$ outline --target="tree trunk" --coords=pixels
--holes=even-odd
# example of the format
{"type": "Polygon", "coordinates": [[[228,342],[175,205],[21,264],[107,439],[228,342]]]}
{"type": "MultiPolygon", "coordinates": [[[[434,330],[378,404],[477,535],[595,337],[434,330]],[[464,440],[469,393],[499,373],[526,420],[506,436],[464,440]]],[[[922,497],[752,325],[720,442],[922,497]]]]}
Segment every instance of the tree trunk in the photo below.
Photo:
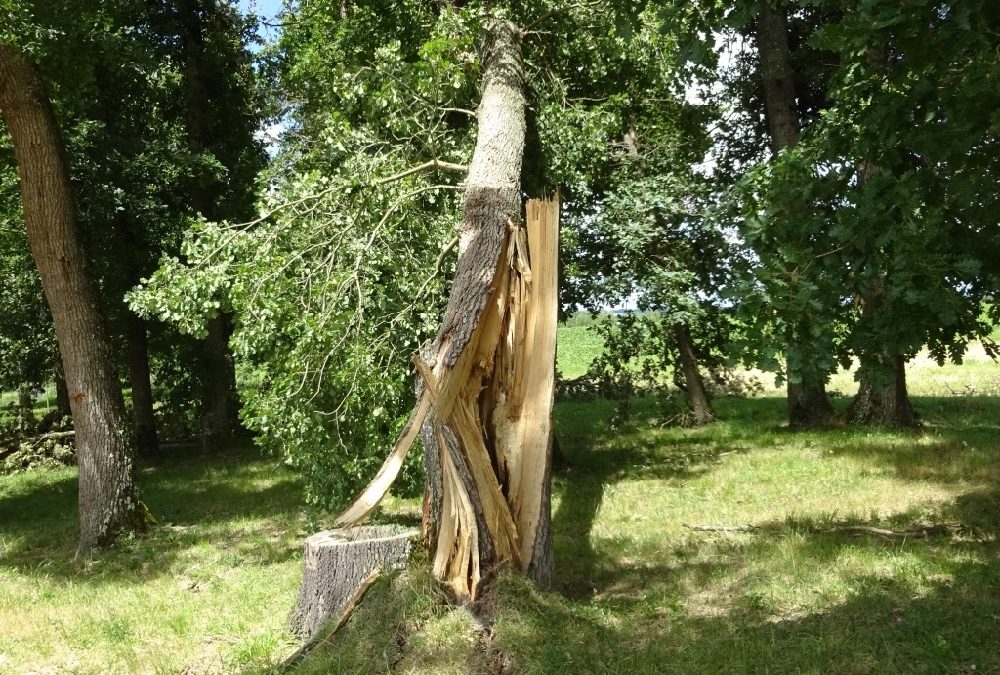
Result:
{"type": "Polygon", "coordinates": [[[787,395],[788,419],[790,427],[812,427],[833,424],[836,420],[836,413],[830,400],[825,390],[825,383],[821,381],[810,381],[804,373],[800,373],[802,381],[796,382],[787,381],[787,395]]]}
{"type": "Polygon", "coordinates": [[[434,572],[459,601],[475,600],[482,580],[502,563],[511,562],[539,584],[549,584],[552,574],[550,504],[551,409],[554,390],[554,366],[557,307],[558,199],[529,201],[527,230],[521,226],[520,180],[525,133],[523,80],[519,29],[510,23],[493,21],[487,27],[477,143],[469,171],[459,232],[459,260],[447,308],[437,338],[414,360],[422,382],[417,406],[382,470],[362,496],[338,521],[339,526],[354,524],[373,510],[396,474],[407,449],[420,429],[428,456],[428,490],[425,499],[425,535],[432,550],[434,572]]]}
{"type": "Polygon", "coordinates": [[[134,446],[96,285],[86,268],[85,255],[78,233],[65,148],[39,74],[15,46],[0,44],[0,108],[12,138],[20,175],[22,204],[29,242],[51,312],[65,373],[74,424],[79,471],[79,498],[81,522],[80,553],[86,555],[94,547],[112,542],[120,533],[142,529],[144,517],[135,482],[134,446]]]}
{"type": "Polygon", "coordinates": [[[72,415],[68,390],[62,364],[61,359],[57,359],[54,370],[54,375],[56,394],[56,405],[61,417],[70,417],[72,415]]]}
{"type": "Polygon", "coordinates": [[[237,425],[238,413],[235,385],[235,369],[229,346],[230,325],[228,315],[220,314],[208,323],[208,333],[201,345],[203,383],[202,438],[203,445],[207,448],[223,446],[230,440],[237,425]]]}
{"type": "MultiPolygon", "coordinates": [[[[220,143],[218,114],[211,105],[218,78],[231,75],[219,69],[225,67],[212,61],[207,42],[210,22],[216,3],[202,0],[185,0],[176,5],[180,27],[182,65],[186,98],[185,105],[188,147],[193,154],[213,153],[213,147],[220,143]]],[[[202,401],[202,443],[205,448],[225,445],[238,427],[238,401],[233,358],[229,346],[232,318],[224,312],[209,322],[207,335],[201,344],[201,368],[203,376],[202,401]]],[[[233,215],[222,212],[220,204],[228,187],[210,169],[203,169],[190,186],[189,194],[191,207],[209,221],[218,221],[233,215]]],[[[226,166],[227,170],[234,171],[236,166],[226,166]]]]}
{"type": "Polygon", "coordinates": [[[886,355],[877,366],[866,369],[859,384],[859,390],[852,403],[848,413],[850,423],[860,425],[899,427],[915,427],[919,425],[915,411],[908,398],[905,371],[905,358],[901,355],[886,355]]]}
{"type": "Polygon", "coordinates": [[[32,433],[36,426],[37,422],[34,415],[34,396],[32,390],[32,386],[28,384],[21,384],[18,389],[18,415],[20,428],[23,433],[28,434],[32,433]]]}
{"type": "MultiPolygon", "coordinates": [[[[757,29],[757,42],[765,100],[765,107],[772,152],[777,155],[782,149],[796,145],[799,137],[799,122],[785,10],[764,1],[760,6],[757,29]]],[[[804,372],[788,372],[787,398],[788,402],[788,418],[790,426],[803,427],[830,423],[834,417],[834,410],[825,390],[825,381],[804,372]]],[[[804,326],[804,332],[808,335],[808,326],[804,326]]]]}
{"type": "Polygon", "coordinates": [[[147,330],[145,321],[125,307],[122,315],[124,323],[126,360],[132,393],[133,415],[138,451],[145,455],[155,455],[158,451],[158,442],[154,411],[150,371],[147,330]]]}
{"type": "Polygon", "coordinates": [[[700,425],[710,423],[715,417],[706,390],[703,378],[699,369],[695,348],[688,325],[679,322],[674,328],[675,337],[677,341],[680,360],[686,384],[688,404],[695,417],[696,423],[700,425]]]}
{"type": "Polygon", "coordinates": [[[292,631],[303,640],[311,640],[324,625],[347,610],[356,593],[376,570],[388,571],[405,567],[409,559],[413,541],[417,538],[419,531],[392,525],[381,525],[320,532],[308,538],[305,543],[303,579],[298,600],[289,618],[292,631]]]}

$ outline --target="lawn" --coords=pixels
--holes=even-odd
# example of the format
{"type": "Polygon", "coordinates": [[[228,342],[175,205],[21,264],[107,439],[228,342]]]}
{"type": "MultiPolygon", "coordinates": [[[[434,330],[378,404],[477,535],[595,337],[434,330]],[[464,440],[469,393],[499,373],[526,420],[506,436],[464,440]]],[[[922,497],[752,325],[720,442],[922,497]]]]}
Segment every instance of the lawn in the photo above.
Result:
{"type": "MultiPolygon", "coordinates": [[[[1000,368],[988,360],[973,359],[949,372],[919,360],[910,370],[910,385],[927,427],[922,433],[840,429],[792,433],[782,428],[783,401],[775,396],[717,399],[720,422],[701,429],[661,428],[652,402],[641,402],[629,422],[616,422],[612,403],[560,402],[556,410],[557,431],[569,465],[555,475],[553,503],[557,574],[555,588],[542,593],[501,572],[491,589],[492,629],[484,632],[465,610],[450,610],[419,560],[405,574],[377,581],[344,628],[292,670],[304,673],[1000,673],[1000,441],[1000,400],[993,395],[1000,368]],[[946,526],[926,536],[891,537],[836,529],[852,523],[900,531],[936,524],[946,526]],[[688,526],[747,526],[750,531],[699,531],[688,526]]],[[[182,453],[142,469],[144,498],[159,521],[148,534],[81,566],[71,560],[75,538],[75,473],[67,468],[0,478],[0,672],[151,673],[268,672],[296,647],[283,626],[301,578],[301,540],[317,526],[300,506],[297,478],[277,463],[246,450],[219,454],[182,453]]],[[[391,499],[379,518],[416,520],[419,500],[391,499]]],[[[849,394],[849,374],[834,387],[849,394]]]]}

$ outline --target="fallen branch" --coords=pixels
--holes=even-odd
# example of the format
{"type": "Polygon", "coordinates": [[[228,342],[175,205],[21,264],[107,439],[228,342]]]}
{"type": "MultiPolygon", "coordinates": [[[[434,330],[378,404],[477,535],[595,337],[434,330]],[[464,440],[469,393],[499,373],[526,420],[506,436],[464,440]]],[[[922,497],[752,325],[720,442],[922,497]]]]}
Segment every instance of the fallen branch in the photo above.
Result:
{"type": "Polygon", "coordinates": [[[816,531],[829,532],[848,532],[868,534],[892,538],[908,538],[919,537],[924,538],[934,535],[955,533],[962,529],[962,525],[954,523],[935,523],[904,530],[896,530],[860,525],[846,525],[838,526],[816,531]]]}
{"type": "Polygon", "coordinates": [[[73,437],[75,434],[75,430],[67,430],[69,431],[50,432],[38,436],[33,440],[36,442],[40,442],[45,440],[69,438],[73,437]]]}
{"type": "Polygon", "coordinates": [[[699,525],[683,524],[683,526],[693,531],[716,532],[756,532],[760,529],[755,526],[751,525],[730,526],[714,525],[699,525]]]}
{"type": "MultiPolygon", "coordinates": [[[[930,523],[921,526],[902,530],[896,530],[864,525],[838,525],[824,528],[816,527],[807,528],[810,533],[835,533],[842,532],[873,535],[890,538],[926,538],[933,535],[950,534],[958,532],[965,528],[961,523],[930,523]]],[[[768,528],[751,525],[728,526],[724,525],[702,525],[682,524],[687,528],[694,531],[711,532],[744,532],[755,533],[779,528],[768,528]]]]}

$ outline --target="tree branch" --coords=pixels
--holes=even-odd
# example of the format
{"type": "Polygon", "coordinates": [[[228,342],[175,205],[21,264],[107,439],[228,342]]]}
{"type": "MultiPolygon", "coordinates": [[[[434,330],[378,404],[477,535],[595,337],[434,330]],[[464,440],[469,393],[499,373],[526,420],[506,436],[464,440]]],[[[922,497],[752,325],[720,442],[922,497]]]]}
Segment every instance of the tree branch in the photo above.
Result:
{"type": "Polygon", "coordinates": [[[441,169],[465,173],[468,171],[468,166],[456,164],[434,159],[394,175],[374,181],[373,185],[380,186],[396,181],[419,172],[437,169],[441,169]]]}

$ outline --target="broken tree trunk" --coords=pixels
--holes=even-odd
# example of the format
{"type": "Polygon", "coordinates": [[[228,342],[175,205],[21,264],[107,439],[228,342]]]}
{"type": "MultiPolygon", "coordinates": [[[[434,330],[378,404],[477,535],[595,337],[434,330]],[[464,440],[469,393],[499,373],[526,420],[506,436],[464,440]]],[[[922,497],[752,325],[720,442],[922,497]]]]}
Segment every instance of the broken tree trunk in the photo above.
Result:
{"type": "Polygon", "coordinates": [[[318,533],[306,539],[304,558],[304,574],[298,601],[289,618],[292,631],[305,641],[310,641],[326,623],[351,609],[352,602],[376,572],[403,568],[407,564],[414,540],[420,535],[418,530],[389,525],[332,530],[318,533]]]}
{"type": "Polygon", "coordinates": [[[418,402],[389,459],[367,490],[337,521],[342,527],[360,522],[376,506],[395,477],[409,447],[419,431],[427,453],[428,481],[424,512],[425,539],[432,553],[434,573],[458,601],[475,600],[481,580],[501,563],[511,562],[539,584],[549,583],[552,572],[550,509],[551,410],[553,397],[557,303],[558,198],[530,201],[527,208],[527,228],[522,227],[520,179],[525,139],[525,108],[519,29],[509,22],[494,21],[487,26],[477,144],[469,170],[459,234],[459,259],[449,301],[437,338],[414,359],[420,380],[418,402]]]}

